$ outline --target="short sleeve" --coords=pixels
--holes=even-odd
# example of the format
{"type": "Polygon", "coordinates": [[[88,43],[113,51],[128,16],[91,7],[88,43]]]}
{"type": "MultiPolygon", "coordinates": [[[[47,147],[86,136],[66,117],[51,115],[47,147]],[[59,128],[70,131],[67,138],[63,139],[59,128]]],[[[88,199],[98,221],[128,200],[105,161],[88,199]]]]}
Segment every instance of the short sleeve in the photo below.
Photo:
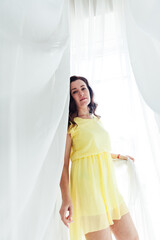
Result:
{"type": "Polygon", "coordinates": [[[72,137],[74,132],[74,127],[72,121],[67,130],[68,135],[69,134],[71,134],[72,137]]]}

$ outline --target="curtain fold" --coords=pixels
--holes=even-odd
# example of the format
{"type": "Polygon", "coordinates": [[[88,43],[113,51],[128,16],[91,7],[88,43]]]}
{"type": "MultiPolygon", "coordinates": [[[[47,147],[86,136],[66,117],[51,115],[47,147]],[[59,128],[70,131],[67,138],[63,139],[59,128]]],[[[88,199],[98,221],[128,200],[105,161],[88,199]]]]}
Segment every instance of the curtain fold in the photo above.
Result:
{"type": "Polygon", "coordinates": [[[16,240],[23,239],[25,240],[58,239],[60,232],[55,236],[56,224],[54,223],[55,211],[55,206],[59,189],[59,185],[64,159],[64,152],[67,129],[69,98],[69,33],[68,2],[63,0],[57,1],[53,0],[49,1],[17,1],[1,1],[0,6],[0,105],[0,160],[1,166],[0,170],[1,208],[1,224],[0,239],[7,240],[16,240]]]}
{"type": "Polygon", "coordinates": [[[136,82],[141,93],[144,99],[148,105],[156,114],[155,118],[160,130],[160,97],[159,93],[160,85],[159,79],[160,73],[159,65],[160,59],[160,18],[159,14],[160,6],[160,1],[156,0],[152,2],[147,2],[143,0],[139,1],[129,1],[124,0],[125,14],[126,32],[127,38],[130,58],[136,82]]]}

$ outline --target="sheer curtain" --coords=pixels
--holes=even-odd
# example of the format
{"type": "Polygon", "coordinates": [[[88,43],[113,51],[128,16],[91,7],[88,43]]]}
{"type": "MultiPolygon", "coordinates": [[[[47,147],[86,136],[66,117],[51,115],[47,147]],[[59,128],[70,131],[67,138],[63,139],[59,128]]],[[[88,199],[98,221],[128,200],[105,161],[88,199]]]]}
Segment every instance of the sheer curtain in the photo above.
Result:
{"type": "Polygon", "coordinates": [[[0,196],[0,240],[47,240],[60,239],[62,235],[61,236],[59,231],[57,236],[55,205],[59,191],[59,185],[64,159],[64,151],[67,129],[69,98],[69,33],[68,2],[62,0],[58,1],[54,0],[48,1],[25,1],[0,1],[0,196]]]}
{"type": "MultiPolygon", "coordinates": [[[[160,60],[160,18],[159,14],[160,6],[160,2],[157,0],[151,2],[142,0],[140,1],[133,1],[125,1],[125,11],[126,27],[127,39],[129,48],[129,52],[132,65],[134,71],[135,79],[143,97],[147,103],[153,110],[156,114],[158,119],[158,113],[159,115],[159,119],[160,121],[160,96],[159,94],[160,84],[159,80],[160,72],[159,64],[160,60]]],[[[159,120],[157,122],[159,125],[159,120]]],[[[160,124],[159,127],[160,130],[160,124]]]]}
{"type": "MultiPolygon", "coordinates": [[[[114,162],[117,175],[117,180],[121,192],[129,206],[130,212],[139,234],[140,239],[148,240],[153,239],[158,240],[160,236],[157,223],[160,210],[159,204],[160,196],[160,165],[158,161],[160,153],[159,147],[160,143],[160,136],[158,126],[152,109],[145,102],[135,80],[136,75],[133,74],[132,66],[130,60],[128,44],[126,35],[126,15],[125,17],[126,2],[121,0],[95,1],[86,1],[70,0],[71,22],[71,75],[78,75],[85,76],[91,84],[95,93],[95,100],[98,104],[97,113],[101,115],[103,122],[110,134],[112,143],[112,152],[135,157],[135,164],[129,158],[128,161],[122,160],[115,160],[114,162]]],[[[139,60],[135,55],[134,64],[137,65],[139,60]]],[[[134,42],[134,38],[132,34],[130,41],[134,42]]],[[[153,95],[153,87],[151,91],[149,96],[153,95]]],[[[145,77],[141,75],[143,81],[145,82],[145,77]]],[[[134,50],[132,52],[134,56],[134,50]]]]}

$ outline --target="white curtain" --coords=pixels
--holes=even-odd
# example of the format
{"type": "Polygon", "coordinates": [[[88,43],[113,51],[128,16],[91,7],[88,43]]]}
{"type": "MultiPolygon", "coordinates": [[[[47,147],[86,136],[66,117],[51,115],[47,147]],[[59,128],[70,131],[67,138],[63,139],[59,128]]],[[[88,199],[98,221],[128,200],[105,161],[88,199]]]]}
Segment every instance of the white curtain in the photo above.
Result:
{"type": "Polygon", "coordinates": [[[61,235],[56,236],[57,231],[55,219],[56,214],[55,209],[57,197],[59,190],[59,185],[64,159],[64,151],[67,129],[69,98],[69,31],[68,2],[64,0],[36,1],[0,1],[0,195],[0,240],[46,240],[61,239],[61,235]]]}
{"type": "MultiPolygon", "coordinates": [[[[142,95],[147,104],[152,108],[155,113],[159,114],[159,121],[160,119],[160,80],[159,82],[160,70],[159,66],[160,58],[160,17],[159,13],[160,7],[160,1],[156,0],[152,1],[147,1],[143,0],[139,1],[135,0],[136,1],[126,0],[125,3],[125,9],[126,29],[129,51],[132,66],[137,84],[142,95]]],[[[157,121],[160,130],[160,122],[157,121]]]]}
{"type": "MultiPolygon", "coordinates": [[[[86,77],[90,82],[95,94],[95,100],[98,104],[97,113],[101,115],[104,123],[111,136],[113,153],[119,153],[123,155],[129,155],[135,157],[135,164],[130,160],[118,160],[114,161],[119,187],[129,207],[131,215],[138,231],[141,240],[149,240],[151,239],[158,240],[160,236],[158,229],[157,218],[160,212],[160,207],[158,203],[160,199],[160,164],[158,163],[160,152],[159,148],[160,144],[160,136],[158,126],[152,109],[148,107],[141,94],[137,86],[137,74],[134,75],[131,66],[126,32],[130,26],[129,33],[132,32],[132,28],[127,21],[125,13],[126,6],[126,2],[122,0],[81,1],[77,0],[70,0],[71,22],[71,75],[78,75],[86,77]]],[[[134,54],[134,47],[132,51],[134,58],[134,65],[139,67],[137,72],[141,77],[141,82],[146,82],[146,88],[151,90],[145,94],[149,97],[154,96],[154,90],[151,86],[153,81],[148,78],[149,88],[145,77],[147,73],[143,76],[143,70],[139,65],[139,57],[134,54]]],[[[136,38],[132,34],[129,39],[132,43],[136,38]]],[[[151,76],[154,70],[150,67],[148,70],[151,76]]],[[[156,105],[158,105],[158,95],[154,99],[156,105]]],[[[141,63],[142,63],[146,56],[141,55],[141,63]]],[[[155,83],[154,88],[157,88],[156,92],[157,94],[159,89],[155,83]]],[[[139,16],[142,14],[139,9],[139,16]]],[[[149,61],[152,62],[152,57],[149,61]]],[[[136,1],[137,7],[139,6],[136,1]]]]}
{"type": "Polygon", "coordinates": [[[113,153],[127,154],[135,157],[135,164],[130,160],[114,161],[117,175],[117,179],[121,192],[127,202],[141,240],[159,240],[158,221],[160,210],[159,202],[160,198],[160,176],[159,151],[160,138],[157,123],[160,125],[157,82],[159,74],[158,64],[159,56],[159,38],[158,1],[153,2],[112,0],[70,0],[70,10],[68,6],[68,1],[63,0],[37,1],[1,1],[0,6],[0,133],[0,187],[1,191],[0,206],[0,239],[7,240],[38,240],[69,239],[68,230],[60,219],[59,210],[61,206],[61,195],[59,185],[64,159],[64,151],[68,117],[70,64],[69,39],[71,43],[71,74],[83,75],[88,78],[92,85],[98,104],[98,112],[102,117],[104,123],[111,136],[113,153]],[[156,113],[156,121],[153,111],[146,105],[145,100],[156,113]],[[146,15],[142,15],[141,9],[147,9],[146,15]],[[71,31],[71,39],[69,37],[69,22],[71,31]],[[140,46],[144,48],[140,55],[140,46]],[[70,18],[70,23],[68,17],[68,9],[70,18]],[[135,34],[137,38],[134,44],[135,34]],[[141,92],[138,91],[137,84],[141,92]]]}

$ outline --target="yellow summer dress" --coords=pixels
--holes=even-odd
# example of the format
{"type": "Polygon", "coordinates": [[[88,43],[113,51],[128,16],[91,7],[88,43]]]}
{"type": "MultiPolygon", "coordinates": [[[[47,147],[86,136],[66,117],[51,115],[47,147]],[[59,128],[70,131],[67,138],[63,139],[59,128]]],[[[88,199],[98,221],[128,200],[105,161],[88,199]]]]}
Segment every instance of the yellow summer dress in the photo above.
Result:
{"type": "Polygon", "coordinates": [[[69,230],[70,240],[85,240],[85,234],[89,232],[101,230],[106,228],[110,225],[114,224],[113,219],[120,219],[122,215],[126,214],[129,210],[122,196],[119,191],[117,186],[113,160],[111,156],[111,146],[109,133],[106,130],[101,120],[93,115],[93,119],[85,119],[75,116],[74,121],[78,124],[74,126],[71,122],[67,132],[71,134],[72,141],[70,157],[71,163],[69,182],[69,189],[73,207],[73,213],[72,217],[73,221],[69,225],[69,230]]]}

